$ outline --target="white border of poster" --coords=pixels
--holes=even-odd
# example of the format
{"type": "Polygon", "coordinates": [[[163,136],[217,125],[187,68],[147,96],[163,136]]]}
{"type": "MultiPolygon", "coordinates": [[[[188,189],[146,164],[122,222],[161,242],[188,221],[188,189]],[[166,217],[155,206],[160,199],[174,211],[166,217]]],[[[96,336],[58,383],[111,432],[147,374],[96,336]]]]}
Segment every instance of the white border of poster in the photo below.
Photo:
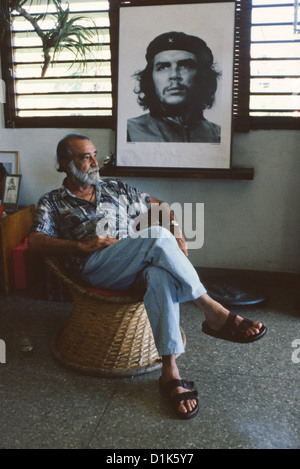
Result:
{"type": "Polygon", "coordinates": [[[117,157],[117,166],[171,168],[230,168],[231,160],[232,112],[234,39],[235,11],[235,1],[226,2],[186,4],[179,4],[152,6],[120,7],[119,38],[117,137],[116,153],[117,157]],[[147,64],[145,57],[146,50],[150,42],[159,35],[171,31],[183,32],[186,34],[196,36],[204,40],[213,53],[214,61],[214,67],[220,74],[214,103],[211,109],[205,109],[203,115],[206,120],[220,126],[220,142],[178,142],[154,141],[141,142],[127,141],[127,123],[128,119],[146,114],[148,110],[144,111],[137,102],[135,73],[144,69],[147,64]]]}

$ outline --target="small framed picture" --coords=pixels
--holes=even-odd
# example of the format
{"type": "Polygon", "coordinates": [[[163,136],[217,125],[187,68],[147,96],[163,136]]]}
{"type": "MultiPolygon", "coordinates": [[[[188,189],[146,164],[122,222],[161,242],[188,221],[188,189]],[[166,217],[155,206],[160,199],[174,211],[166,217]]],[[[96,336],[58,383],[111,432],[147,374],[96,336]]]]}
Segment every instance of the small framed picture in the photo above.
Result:
{"type": "Polygon", "coordinates": [[[18,205],[20,189],[21,179],[22,175],[16,174],[7,174],[5,177],[4,187],[3,194],[3,204],[7,213],[13,212],[18,209],[18,205]]]}

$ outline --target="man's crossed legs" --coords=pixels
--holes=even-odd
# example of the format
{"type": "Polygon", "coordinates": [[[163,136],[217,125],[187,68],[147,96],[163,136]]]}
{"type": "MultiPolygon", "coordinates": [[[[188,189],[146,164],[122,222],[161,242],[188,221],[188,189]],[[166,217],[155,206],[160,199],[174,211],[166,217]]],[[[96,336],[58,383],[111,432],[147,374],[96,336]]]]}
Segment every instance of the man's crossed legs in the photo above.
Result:
{"type": "MultiPolygon", "coordinates": [[[[169,231],[162,227],[154,226],[140,232],[137,238],[125,238],[106,248],[92,254],[88,260],[82,273],[81,278],[96,288],[123,290],[135,287],[145,289],[144,302],[151,326],[158,353],[162,358],[162,375],[160,381],[162,389],[166,389],[166,385],[175,379],[179,381],[180,375],[176,362],[176,355],[184,352],[184,348],[180,328],[179,303],[193,300],[204,313],[207,324],[212,331],[221,331],[231,313],[221,305],[210,298],[200,280],[196,271],[186,256],[179,248],[175,238],[169,231]]],[[[191,393],[189,399],[186,393],[190,388],[179,382],[174,382],[172,388],[169,393],[171,397],[179,393],[185,393],[183,400],[178,399],[175,404],[177,415],[184,417],[193,416],[193,411],[198,405],[195,395],[191,393]]],[[[245,338],[252,337],[259,334],[262,324],[258,322],[250,322],[243,332],[245,338]]],[[[234,320],[235,328],[243,323],[243,318],[236,316],[234,320]]]]}

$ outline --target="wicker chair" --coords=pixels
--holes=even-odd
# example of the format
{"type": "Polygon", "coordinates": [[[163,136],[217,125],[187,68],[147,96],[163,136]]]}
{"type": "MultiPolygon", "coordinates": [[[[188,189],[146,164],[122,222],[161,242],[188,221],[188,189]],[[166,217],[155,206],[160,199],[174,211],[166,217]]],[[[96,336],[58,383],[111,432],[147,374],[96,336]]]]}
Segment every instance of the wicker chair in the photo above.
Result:
{"type": "MultiPolygon", "coordinates": [[[[68,286],[72,294],[73,300],[73,307],[66,325],[63,330],[54,340],[51,347],[52,353],[57,360],[65,366],[79,372],[91,375],[105,377],[128,377],[150,372],[161,367],[161,361],[156,348],[151,328],[142,298],[136,292],[97,290],[81,285],[66,274],[60,264],[58,259],[51,257],[45,257],[46,263],[62,282],[68,286]]],[[[186,337],[181,329],[184,342],[186,337]]]]}

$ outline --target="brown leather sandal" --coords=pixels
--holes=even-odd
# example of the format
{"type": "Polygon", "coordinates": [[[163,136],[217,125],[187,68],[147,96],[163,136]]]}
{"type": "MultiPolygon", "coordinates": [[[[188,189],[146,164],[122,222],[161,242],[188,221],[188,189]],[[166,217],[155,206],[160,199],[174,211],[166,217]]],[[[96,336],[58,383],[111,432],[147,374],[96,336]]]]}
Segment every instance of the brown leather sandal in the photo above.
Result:
{"type": "Polygon", "coordinates": [[[264,336],[267,332],[267,328],[263,325],[262,326],[257,334],[248,336],[247,337],[246,333],[249,328],[249,326],[253,325],[253,321],[246,318],[238,325],[235,323],[236,315],[230,312],[226,322],[222,328],[218,330],[214,330],[209,327],[205,320],[202,324],[202,330],[204,333],[214,337],[234,342],[243,343],[250,343],[258,340],[264,336]]]}
{"type": "Polygon", "coordinates": [[[159,382],[160,390],[162,394],[170,403],[177,416],[182,419],[189,419],[195,417],[199,410],[198,398],[197,397],[198,393],[197,390],[193,390],[194,386],[194,382],[181,379],[174,379],[163,385],[160,377],[159,382]],[[178,410],[178,406],[182,401],[186,401],[188,400],[197,400],[197,405],[193,410],[186,413],[181,412],[178,410]],[[182,387],[188,390],[187,392],[179,393],[172,396],[172,390],[177,387],[182,387]]]}

